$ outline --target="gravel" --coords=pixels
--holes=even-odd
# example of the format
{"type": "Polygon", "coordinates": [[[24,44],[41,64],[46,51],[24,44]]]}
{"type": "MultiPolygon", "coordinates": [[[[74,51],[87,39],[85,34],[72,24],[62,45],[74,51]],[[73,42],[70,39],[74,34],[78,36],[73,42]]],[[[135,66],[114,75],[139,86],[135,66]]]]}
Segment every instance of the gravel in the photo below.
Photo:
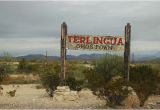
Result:
{"type": "Polygon", "coordinates": [[[0,97],[0,109],[11,109],[9,108],[16,109],[46,109],[61,108],[59,109],[68,108],[73,109],[78,108],[82,109],[91,108],[95,108],[104,107],[105,105],[105,101],[99,99],[94,96],[90,98],[79,98],[78,100],[74,101],[64,101],[62,102],[53,100],[53,98],[49,97],[45,90],[46,89],[36,89],[36,84],[25,84],[21,85],[2,85],[3,89],[3,93],[0,97]],[[13,90],[16,89],[16,92],[15,97],[13,97],[9,96],[6,92],[11,91],[9,90],[13,90]]]}

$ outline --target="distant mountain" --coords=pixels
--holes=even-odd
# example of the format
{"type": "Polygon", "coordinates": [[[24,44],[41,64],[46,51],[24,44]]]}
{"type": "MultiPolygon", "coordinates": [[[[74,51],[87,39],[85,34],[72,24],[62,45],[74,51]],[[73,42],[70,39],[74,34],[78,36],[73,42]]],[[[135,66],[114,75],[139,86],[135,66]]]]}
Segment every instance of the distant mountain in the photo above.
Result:
{"type": "MultiPolygon", "coordinates": [[[[134,59],[134,61],[143,61],[141,62],[146,61],[154,60],[155,61],[160,59],[160,51],[156,52],[152,53],[153,52],[147,53],[141,53],[143,52],[139,53],[134,53],[134,55],[131,54],[131,60],[134,59]]],[[[67,55],[67,60],[91,60],[99,58],[105,55],[107,55],[105,54],[81,54],[77,56],[73,55],[67,55]]],[[[39,54],[29,54],[29,55],[14,57],[15,59],[19,60],[23,58],[27,60],[43,60],[47,57],[45,55],[39,54]]],[[[48,56],[48,60],[58,60],[61,58],[58,56],[48,56]]],[[[0,60],[1,59],[4,57],[0,56],[0,60]]],[[[108,54],[108,55],[112,55],[110,54],[108,54]]]]}
{"type": "MultiPolygon", "coordinates": [[[[19,60],[25,58],[23,59],[30,60],[42,60],[46,58],[46,56],[41,54],[29,54],[31,55],[22,56],[14,57],[19,60]]],[[[58,60],[60,58],[57,56],[47,56],[48,60],[58,60]]]]}
{"type": "Polygon", "coordinates": [[[23,59],[23,58],[27,60],[35,60],[40,59],[40,60],[45,58],[45,56],[40,54],[29,54],[31,55],[21,56],[16,57],[16,59],[23,59]]]}
{"type": "MultiPolygon", "coordinates": [[[[71,55],[67,55],[67,59],[70,60],[91,60],[104,56],[104,54],[82,54],[78,56],[71,55]]],[[[29,54],[31,55],[22,56],[14,57],[19,60],[25,58],[23,59],[30,60],[42,60],[46,58],[46,56],[41,54],[29,54]]],[[[48,60],[58,60],[61,58],[58,56],[47,56],[48,60]]]]}
{"type": "Polygon", "coordinates": [[[77,58],[81,59],[85,59],[84,60],[86,59],[89,60],[99,58],[105,55],[106,54],[82,54],[78,56],[77,57],[77,58]]]}
{"type": "Polygon", "coordinates": [[[160,51],[156,52],[151,53],[153,52],[149,53],[145,53],[135,54],[134,58],[135,57],[134,59],[138,61],[147,61],[151,60],[160,59],[160,51]]]}

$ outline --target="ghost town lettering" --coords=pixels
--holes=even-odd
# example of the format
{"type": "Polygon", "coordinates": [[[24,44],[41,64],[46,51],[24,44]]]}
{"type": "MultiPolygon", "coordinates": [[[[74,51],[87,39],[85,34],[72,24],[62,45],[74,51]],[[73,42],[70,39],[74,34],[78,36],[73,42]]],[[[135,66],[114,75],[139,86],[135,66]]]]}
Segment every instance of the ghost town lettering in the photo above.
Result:
{"type": "Polygon", "coordinates": [[[124,46],[125,42],[123,37],[118,37],[114,36],[116,37],[110,36],[90,36],[74,35],[68,35],[67,38],[67,47],[68,49],[79,50],[100,50],[105,51],[109,50],[114,51],[120,51],[124,50],[124,46]]]}

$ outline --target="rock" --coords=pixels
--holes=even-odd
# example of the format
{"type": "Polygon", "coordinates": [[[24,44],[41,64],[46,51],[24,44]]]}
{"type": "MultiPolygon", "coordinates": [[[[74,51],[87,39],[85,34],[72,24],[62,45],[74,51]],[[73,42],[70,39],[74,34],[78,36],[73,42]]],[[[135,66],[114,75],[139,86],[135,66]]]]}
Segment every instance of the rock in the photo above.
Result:
{"type": "Polygon", "coordinates": [[[70,95],[65,95],[64,98],[64,100],[70,101],[74,101],[79,98],[77,97],[79,96],[74,95],[76,96],[70,95]]]}
{"type": "Polygon", "coordinates": [[[73,101],[79,98],[77,92],[78,91],[71,91],[69,87],[67,86],[59,86],[58,85],[57,90],[54,91],[54,97],[53,98],[57,101],[73,101]]]}
{"type": "Polygon", "coordinates": [[[82,90],[78,92],[79,97],[82,98],[86,98],[93,97],[94,96],[91,90],[89,89],[82,89],[82,90]]]}
{"type": "Polygon", "coordinates": [[[75,96],[73,95],[78,95],[77,92],[78,91],[70,91],[70,95],[75,96]]]}
{"type": "Polygon", "coordinates": [[[63,95],[55,95],[54,98],[56,101],[64,101],[64,99],[63,95]]]}
{"type": "Polygon", "coordinates": [[[65,96],[66,95],[70,95],[71,93],[70,92],[72,91],[68,92],[65,91],[60,93],[63,94],[65,96]]]}
{"type": "Polygon", "coordinates": [[[136,108],[140,107],[140,101],[135,91],[130,87],[129,88],[130,92],[126,98],[121,102],[121,105],[125,107],[123,108],[136,108]]]}
{"type": "Polygon", "coordinates": [[[57,91],[70,91],[70,90],[69,86],[57,86],[57,91]]]}

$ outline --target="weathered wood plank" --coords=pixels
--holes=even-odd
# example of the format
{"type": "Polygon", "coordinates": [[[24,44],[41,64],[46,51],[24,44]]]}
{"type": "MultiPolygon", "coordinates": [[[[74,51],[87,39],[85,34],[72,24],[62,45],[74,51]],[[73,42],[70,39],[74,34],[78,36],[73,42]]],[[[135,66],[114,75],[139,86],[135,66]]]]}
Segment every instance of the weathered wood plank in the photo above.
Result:
{"type": "Polygon", "coordinates": [[[124,59],[124,77],[126,81],[129,81],[129,77],[130,65],[130,47],[131,43],[130,45],[131,41],[131,26],[128,22],[127,25],[125,27],[125,44],[124,59]]]}
{"type": "Polygon", "coordinates": [[[61,25],[61,66],[60,81],[60,86],[64,86],[65,84],[65,80],[66,66],[66,43],[67,29],[67,25],[64,21],[61,25]]]}

